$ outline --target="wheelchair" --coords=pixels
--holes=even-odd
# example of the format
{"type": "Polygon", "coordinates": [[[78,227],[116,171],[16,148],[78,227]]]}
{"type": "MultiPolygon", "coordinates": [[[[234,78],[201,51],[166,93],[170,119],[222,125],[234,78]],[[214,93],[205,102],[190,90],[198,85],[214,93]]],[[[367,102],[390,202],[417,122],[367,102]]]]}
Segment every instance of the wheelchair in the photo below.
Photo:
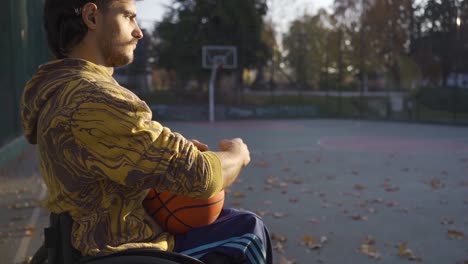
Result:
{"type": "Polygon", "coordinates": [[[54,214],[50,214],[50,226],[44,229],[45,240],[43,245],[39,248],[33,256],[29,264],[119,264],[205,264],[202,261],[182,254],[154,249],[130,249],[105,256],[89,257],[84,257],[75,249],[71,246],[71,230],[73,221],[71,217],[68,213],[54,214]]]}

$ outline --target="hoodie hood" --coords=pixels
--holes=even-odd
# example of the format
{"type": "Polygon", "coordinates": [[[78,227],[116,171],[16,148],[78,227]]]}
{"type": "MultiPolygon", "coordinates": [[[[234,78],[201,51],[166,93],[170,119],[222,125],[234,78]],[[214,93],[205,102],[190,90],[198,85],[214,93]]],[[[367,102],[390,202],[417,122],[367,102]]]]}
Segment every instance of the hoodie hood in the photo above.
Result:
{"type": "Polygon", "coordinates": [[[71,81],[83,79],[84,78],[93,81],[104,78],[108,81],[114,81],[112,77],[105,68],[87,61],[79,59],[61,59],[40,66],[37,72],[26,85],[23,92],[20,106],[23,132],[25,137],[30,144],[37,144],[37,129],[39,116],[43,108],[50,103],[51,98],[53,98],[57,92],[61,90],[68,85],[71,81]]]}

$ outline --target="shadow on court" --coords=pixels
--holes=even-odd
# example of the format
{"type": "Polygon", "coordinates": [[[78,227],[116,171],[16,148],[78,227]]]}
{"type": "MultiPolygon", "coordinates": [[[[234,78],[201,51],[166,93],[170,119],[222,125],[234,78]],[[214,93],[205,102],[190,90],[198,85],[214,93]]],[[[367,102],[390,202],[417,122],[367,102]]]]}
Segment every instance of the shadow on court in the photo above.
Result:
{"type": "MultiPolygon", "coordinates": [[[[468,128],[414,124],[328,120],[260,121],[259,120],[206,123],[164,122],[171,130],[207,143],[215,151],[218,140],[241,136],[250,148],[252,161],[226,196],[226,206],[250,210],[263,217],[270,230],[273,239],[275,263],[376,263],[407,263],[411,260],[437,264],[443,263],[464,264],[468,262],[468,128]]],[[[43,227],[47,222],[47,213],[42,210],[34,227],[30,227],[32,233],[18,231],[18,237],[8,236],[12,231],[29,223],[33,208],[13,209],[10,205],[23,201],[13,186],[10,191],[1,189],[2,211],[0,237],[0,250],[5,259],[0,259],[2,263],[12,263],[12,258],[20,259],[17,251],[23,237],[31,237],[24,255],[29,255],[38,247],[43,227]]],[[[28,197],[40,195],[40,184],[30,169],[30,175],[21,178],[30,185],[22,193],[28,197]]],[[[19,177],[9,177],[10,172],[3,171],[2,186],[10,186],[19,177]]],[[[18,168],[33,167],[38,165],[33,162],[23,162],[18,168]]]]}

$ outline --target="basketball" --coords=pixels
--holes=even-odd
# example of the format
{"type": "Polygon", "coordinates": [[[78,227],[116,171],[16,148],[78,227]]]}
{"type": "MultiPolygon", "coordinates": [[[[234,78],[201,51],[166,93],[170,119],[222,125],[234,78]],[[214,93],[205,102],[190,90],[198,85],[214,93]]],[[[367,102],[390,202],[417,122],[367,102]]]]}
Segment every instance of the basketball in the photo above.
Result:
{"type": "Polygon", "coordinates": [[[191,229],[197,227],[207,226],[215,221],[223,208],[225,193],[222,191],[216,195],[208,199],[198,199],[182,196],[167,192],[158,192],[152,188],[144,200],[143,205],[147,213],[166,231],[172,234],[181,234],[185,233],[191,229]]]}

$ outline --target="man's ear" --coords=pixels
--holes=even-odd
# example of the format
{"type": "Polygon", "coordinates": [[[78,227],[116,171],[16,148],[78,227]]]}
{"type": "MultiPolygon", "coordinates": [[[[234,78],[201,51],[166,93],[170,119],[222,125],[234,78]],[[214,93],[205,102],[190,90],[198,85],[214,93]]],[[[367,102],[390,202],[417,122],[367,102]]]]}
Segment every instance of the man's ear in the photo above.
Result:
{"type": "Polygon", "coordinates": [[[81,15],[84,22],[90,31],[91,30],[95,30],[97,27],[97,22],[98,8],[96,4],[91,2],[87,2],[82,8],[82,12],[81,15]]]}

